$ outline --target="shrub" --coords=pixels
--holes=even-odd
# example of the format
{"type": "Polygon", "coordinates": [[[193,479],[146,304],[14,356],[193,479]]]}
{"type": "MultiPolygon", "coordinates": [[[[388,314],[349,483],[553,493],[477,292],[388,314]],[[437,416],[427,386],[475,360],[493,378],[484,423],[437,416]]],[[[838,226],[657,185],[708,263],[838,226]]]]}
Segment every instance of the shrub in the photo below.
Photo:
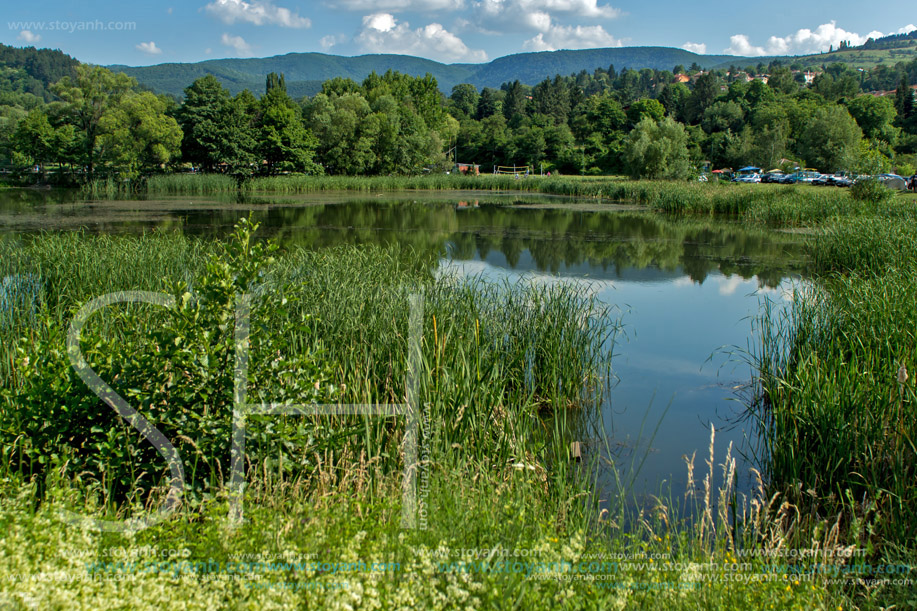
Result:
{"type": "MultiPolygon", "coordinates": [[[[228,479],[234,401],[236,296],[265,288],[273,245],[253,242],[252,235],[257,226],[243,219],[227,244],[218,244],[205,269],[192,283],[167,281],[174,303],[166,308],[134,304],[94,314],[82,331],[81,352],[92,369],[174,445],[183,461],[186,485],[192,493],[215,490],[228,479]]],[[[27,475],[43,475],[50,466],[58,466],[64,475],[101,482],[104,494],[110,499],[141,498],[164,481],[149,474],[168,472],[158,451],[89,390],[69,364],[62,325],[46,312],[38,323],[43,332],[20,338],[16,347],[15,383],[0,388],[0,442],[8,466],[27,475]]],[[[253,302],[251,320],[260,328],[252,333],[248,402],[269,401],[300,403],[325,402],[337,395],[329,381],[331,369],[319,350],[292,355],[288,339],[312,323],[295,307],[298,291],[275,285],[276,294],[253,302]]],[[[309,468],[313,454],[324,449],[325,428],[297,417],[272,417],[250,418],[246,439],[247,463],[254,467],[265,461],[276,461],[291,477],[309,468]]],[[[343,434],[339,425],[334,435],[343,434]]]]}

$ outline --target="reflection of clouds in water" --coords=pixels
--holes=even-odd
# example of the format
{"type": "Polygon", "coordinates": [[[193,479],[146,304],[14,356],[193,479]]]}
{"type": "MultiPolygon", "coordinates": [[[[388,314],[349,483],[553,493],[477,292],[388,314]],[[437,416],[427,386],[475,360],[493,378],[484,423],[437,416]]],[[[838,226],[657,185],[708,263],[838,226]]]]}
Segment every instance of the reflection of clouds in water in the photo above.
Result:
{"type": "Polygon", "coordinates": [[[810,295],[812,291],[812,287],[811,283],[801,280],[786,280],[776,287],[769,287],[763,286],[758,290],[758,294],[768,299],[785,302],[786,304],[792,303],[798,299],[803,299],[810,295]]]}
{"type": "Polygon", "coordinates": [[[629,354],[623,357],[626,361],[626,367],[631,370],[635,369],[667,375],[676,375],[695,376],[705,378],[715,377],[715,370],[712,374],[703,370],[703,366],[696,361],[685,358],[668,357],[657,354],[629,354]]]}
{"type": "Polygon", "coordinates": [[[728,277],[720,277],[714,278],[718,285],[718,292],[720,295],[727,296],[735,294],[736,290],[743,285],[750,285],[751,292],[757,288],[757,280],[752,280],[748,281],[737,275],[732,275],[728,277]]]}
{"type": "Polygon", "coordinates": [[[682,287],[691,287],[700,283],[698,283],[689,276],[683,276],[670,283],[675,287],[681,288],[682,287]]]}
{"type": "Polygon", "coordinates": [[[609,280],[594,279],[586,277],[565,276],[539,273],[531,271],[521,272],[512,271],[497,267],[483,261],[443,261],[435,273],[436,277],[452,277],[458,279],[465,277],[481,278],[487,281],[501,281],[505,279],[512,281],[518,281],[533,286],[551,286],[564,285],[577,287],[584,297],[597,297],[604,292],[615,289],[615,284],[609,280]]]}

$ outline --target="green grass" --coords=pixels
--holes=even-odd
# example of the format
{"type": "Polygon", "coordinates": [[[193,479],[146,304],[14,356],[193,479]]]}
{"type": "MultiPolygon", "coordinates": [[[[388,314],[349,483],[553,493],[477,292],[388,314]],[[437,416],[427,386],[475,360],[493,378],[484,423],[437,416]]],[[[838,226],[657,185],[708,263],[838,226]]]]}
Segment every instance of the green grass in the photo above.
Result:
{"type": "MultiPolygon", "coordinates": [[[[917,557],[917,488],[913,485],[917,474],[917,396],[914,385],[917,315],[913,300],[917,290],[917,226],[909,211],[899,210],[893,215],[840,220],[820,233],[812,244],[820,276],[808,292],[800,293],[786,313],[767,308],[761,318],[760,342],[753,361],[760,373],[754,412],[760,423],[761,450],[772,489],[787,492],[789,500],[801,507],[800,522],[838,514],[844,521],[865,523],[869,534],[862,539],[875,558],[906,558],[911,565],[917,557]]],[[[889,599],[908,606],[915,603],[898,592],[889,599]]]]}
{"type": "MultiPolygon", "coordinates": [[[[817,559],[847,571],[853,562],[827,553],[855,549],[871,564],[915,564],[915,418],[914,361],[917,230],[910,207],[896,206],[880,214],[848,204],[842,191],[693,185],[666,195],[662,184],[605,181],[636,198],[657,198],[662,207],[686,200],[704,214],[748,215],[765,210],[763,224],[824,226],[811,245],[821,277],[808,296],[799,295],[786,315],[765,311],[753,362],[760,372],[753,412],[761,425],[762,485],[747,499],[731,488],[734,461],[716,465],[711,451],[704,479],[635,516],[620,502],[602,514],[594,498],[595,457],[581,465],[568,456],[568,441],[593,434],[590,426],[608,374],[609,340],[618,328],[576,286],[498,285],[431,275],[436,262],[396,247],[282,251],[265,270],[264,285],[289,292],[292,311],[267,291],[255,332],[277,339],[292,352],[320,355],[347,402],[402,401],[406,393],[408,293],[425,295],[419,394],[432,426],[424,431],[429,457],[424,498],[428,530],[399,530],[402,425],[392,420],[302,419],[325,443],[293,477],[276,462],[254,454],[247,472],[247,523],[237,530],[226,529],[227,493],[221,485],[189,501],[172,519],[134,536],[102,535],[63,523],[62,507],[106,518],[133,512],[91,477],[67,475],[67,463],[52,459],[39,471],[23,471],[15,459],[16,431],[9,428],[26,356],[36,363],[78,306],[101,292],[123,289],[168,290],[170,280],[194,287],[218,249],[215,243],[171,234],[119,237],[46,234],[0,244],[0,276],[19,274],[42,281],[41,299],[28,302],[30,283],[6,303],[21,316],[0,326],[0,414],[4,415],[0,492],[0,576],[0,602],[18,606],[93,608],[122,604],[150,608],[166,600],[183,600],[189,608],[246,607],[450,608],[458,602],[472,608],[770,608],[839,608],[915,604],[910,589],[889,584],[869,588],[829,583],[831,577],[760,579],[779,564],[765,555],[752,556],[743,582],[726,578],[739,552],[799,548],[823,550],[817,559]],[[347,591],[258,586],[266,582],[336,582],[335,574],[278,569],[226,582],[148,572],[131,581],[118,578],[124,566],[88,580],[86,563],[111,560],[110,550],[122,548],[144,555],[146,547],[184,550],[192,561],[230,561],[238,553],[306,553],[325,561],[399,561],[405,570],[382,578],[351,571],[347,591]],[[680,568],[650,569],[646,563],[621,566],[602,588],[596,580],[534,579],[499,571],[459,575],[438,562],[465,560],[457,548],[517,549],[540,561],[573,561],[647,552],[664,554],[680,568]],[[78,580],[48,588],[41,575],[54,574],[78,580]],[[33,302],[44,325],[20,314],[33,302]],[[913,372],[901,387],[896,374],[903,363],[913,372]],[[712,489],[713,474],[722,468],[724,489],[712,489]],[[753,193],[759,207],[743,207],[742,193],[753,193]],[[697,564],[710,565],[710,581],[702,582],[697,564]]],[[[111,318],[109,332],[136,334],[136,329],[111,318]]],[[[808,562],[777,559],[797,570],[812,570],[808,562]]],[[[160,318],[140,310],[141,321],[151,325],[160,318]]]]}
{"type": "MultiPolygon", "coordinates": [[[[794,186],[623,180],[618,177],[530,177],[521,179],[505,176],[432,175],[411,177],[327,177],[285,176],[251,179],[240,187],[244,193],[310,194],[334,191],[369,192],[387,192],[405,190],[447,191],[456,190],[515,191],[638,204],[662,213],[739,218],[746,222],[772,227],[798,227],[818,224],[837,216],[851,216],[865,213],[863,205],[852,200],[847,190],[794,186]]],[[[213,194],[235,191],[236,187],[232,178],[218,175],[165,175],[151,177],[145,186],[148,195],[213,194]]]]}

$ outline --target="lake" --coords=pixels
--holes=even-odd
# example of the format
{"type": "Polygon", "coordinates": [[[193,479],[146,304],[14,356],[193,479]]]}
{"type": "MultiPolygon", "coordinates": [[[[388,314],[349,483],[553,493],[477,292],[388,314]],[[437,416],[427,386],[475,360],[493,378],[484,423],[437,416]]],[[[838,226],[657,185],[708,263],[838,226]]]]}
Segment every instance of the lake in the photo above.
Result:
{"type": "MultiPolygon", "coordinates": [[[[75,192],[12,190],[0,192],[0,231],[7,240],[44,230],[137,233],[154,229],[209,236],[224,236],[238,219],[251,213],[280,244],[322,248],[339,244],[397,243],[440,255],[440,271],[499,279],[586,283],[598,300],[613,306],[624,327],[614,347],[614,383],[602,406],[603,424],[613,459],[625,470],[643,463],[633,489],[636,496],[662,492],[678,496],[684,492],[686,472],[682,457],[697,452],[696,467],[704,474],[711,424],[716,428],[716,460],[721,463],[730,440],[739,451],[749,452],[754,423],[745,420],[737,395],[751,380],[751,369],[742,362],[740,350],[749,348],[753,321],[765,297],[783,305],[793,298],[793,289],[805,276],[807,262],[801,237],[751,228],[725,221],[668,219],[627,205],[519,194],[445,193],[328,194],[301,196],[209,197],[202,196],[112,201],[85,201],[75,192]]],[[[586,449],[597,446],[595,439],[584,439],[586,449]]],[[[747,465],[738,472],[746,483],[747,465]]]]}

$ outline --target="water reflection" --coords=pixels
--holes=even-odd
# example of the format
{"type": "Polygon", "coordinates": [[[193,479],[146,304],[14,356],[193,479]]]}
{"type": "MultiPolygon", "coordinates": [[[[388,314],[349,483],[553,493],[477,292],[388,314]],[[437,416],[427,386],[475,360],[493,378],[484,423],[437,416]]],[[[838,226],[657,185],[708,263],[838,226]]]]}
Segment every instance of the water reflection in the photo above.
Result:
{"type": "Polygon", "coordinates": [[[191,197],[127,201],[83,201],[69,192],[0,191],[0,232],[25,239],[35,231],[83,229],[90,232],[135,233],[154,229],[217,237],[227,234],[238,219],[251,213],[282,246],[328,247],[341,244],[399,244],[442,260],[439,266],[464,273],[511,279],[526,278],[547,282],[587,281],[601,300],[621,310],[627,335],[615,350],[614,372],[619,380],[602,409],[605,429],[617,460],[648,456],[635,492],[658,492],[661,481],[669,482],[675,495],[684,491],[683,455],[705,457],[711,423],[718,428],[717,461],[722,461],[728,441],[739,447],[750,432],[732,424],[741,411],[733,390],[749,381],[749,369],[729,358],[728,347],[746,347],[763,294],[785,302],[807,265],[801,238],[722,222],[676,221],[614,205],[549,198],[472,194],[400,194],[354,198],[352,194],[302,197],[197,198],[191,197]],[[666,409],[666,415],[652,443],[647,438],[666,409]]]}

